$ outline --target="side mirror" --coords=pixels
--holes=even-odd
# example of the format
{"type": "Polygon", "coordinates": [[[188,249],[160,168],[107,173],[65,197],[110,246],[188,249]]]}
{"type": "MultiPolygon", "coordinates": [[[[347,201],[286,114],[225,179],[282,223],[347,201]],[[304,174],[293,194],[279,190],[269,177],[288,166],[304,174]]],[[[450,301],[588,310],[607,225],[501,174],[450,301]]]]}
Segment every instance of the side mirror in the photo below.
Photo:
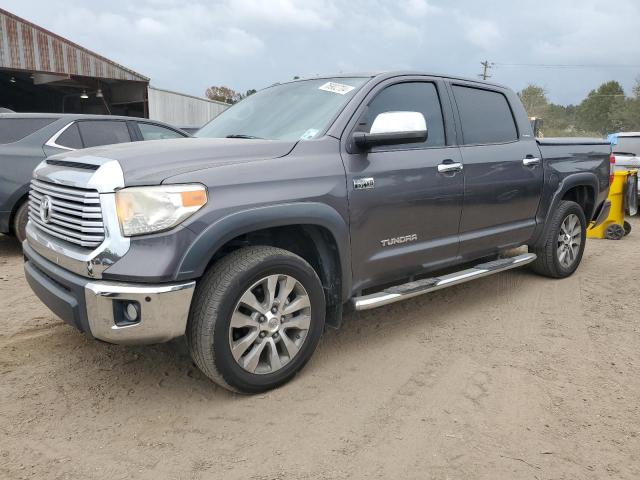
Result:
{"type": "Polygon", "coordinates": [[[353,134],[354,141],[360,148],[367,149],[376,146],[393,145],[411,143],[421,143],[427,140],[427,128],[426,121],[422,113],[418,112],[402,111],[380,113],[375,119],[369,133],[363,132],[357,132],[353,134]]]}

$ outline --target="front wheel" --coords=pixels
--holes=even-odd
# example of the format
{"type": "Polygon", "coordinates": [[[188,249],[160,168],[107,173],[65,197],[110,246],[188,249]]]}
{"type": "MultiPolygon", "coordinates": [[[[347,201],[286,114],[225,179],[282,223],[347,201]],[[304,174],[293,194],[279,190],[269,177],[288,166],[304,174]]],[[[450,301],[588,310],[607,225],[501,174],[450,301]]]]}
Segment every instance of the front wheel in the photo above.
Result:
{"type": "Polygon", "coordinates": [[[542,244],[534,248],[537,258],[532,264],[532,268],[536,273],[553,278],[564,278],[573,274],[580,264],[583,255],[586,239],[586,220],[583,210],[577,203],[570,201],[561,201],[556,210],[552,215],[547,226],[542,244]]]}
{"type": "Polygon", "coordinates": [[[238,392],[255,393],[275,388],[290,380],[306,363],[314,352],[323,330],[325,317],[325,301],[323,287],[315,271],[303,258],[280,248],[258,246],[239,249],[220,260],[211,267],[197,286],[187,327],[187,339],[194,362],[208,377],[225,388],[238,392]]]}

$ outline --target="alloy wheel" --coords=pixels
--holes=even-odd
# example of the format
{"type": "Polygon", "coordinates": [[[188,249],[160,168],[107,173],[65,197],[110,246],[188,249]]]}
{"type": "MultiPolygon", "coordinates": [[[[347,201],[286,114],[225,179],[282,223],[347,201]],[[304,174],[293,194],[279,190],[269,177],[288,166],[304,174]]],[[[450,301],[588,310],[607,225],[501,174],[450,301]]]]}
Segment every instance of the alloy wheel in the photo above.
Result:
{"type": "Polygon", "coordinates": [[[569,214],[562,222],[558,236],[557,245],[557,254],[559,263],[566,268],[571,267],[576,260],[579,254],[582,241],[582,227],[578,216],[574,214],[569,214]]]}
{"type": "Polygon", "coordinates": [[[311,320],[311,306],[308,293],[300,282],[290,275],[274,274],[258,280],[243,293],[232,314],[229,330],[229,344],[233,356],[238,365],[248,372],[256,374],[267,374],[276,372],[288,364],[298,353],[309,331],[311,320]]]}

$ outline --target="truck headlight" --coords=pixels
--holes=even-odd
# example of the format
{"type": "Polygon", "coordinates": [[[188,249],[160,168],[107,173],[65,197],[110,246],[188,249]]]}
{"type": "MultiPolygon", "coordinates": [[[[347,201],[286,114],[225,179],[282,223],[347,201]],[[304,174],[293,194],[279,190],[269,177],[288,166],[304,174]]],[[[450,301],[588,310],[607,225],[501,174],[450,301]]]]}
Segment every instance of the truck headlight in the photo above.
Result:
{"type": "Polygon", "coordinates": [[[134,236],[158,232],[170,229],[181,223],[207,203],[207,192],[204,186],[197,184],[189,185],[165,185],[145,187],[130,187],[117,191],[115,195],[117,214],[123,236],[134,236]]]}

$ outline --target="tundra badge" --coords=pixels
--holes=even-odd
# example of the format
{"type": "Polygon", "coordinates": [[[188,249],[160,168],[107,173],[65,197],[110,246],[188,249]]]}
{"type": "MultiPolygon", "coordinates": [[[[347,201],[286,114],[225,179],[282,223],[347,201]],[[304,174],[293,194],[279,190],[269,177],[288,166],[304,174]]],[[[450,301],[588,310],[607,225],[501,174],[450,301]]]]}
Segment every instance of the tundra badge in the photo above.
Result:
{"type": "Polygon", "coordinates": [[[409,242],[417,241],[418,237],[416,233],[408,235],[392,238],[381,240],[381,245],[384,247],[390,246],[398,244],[403,244],[409,242]]]}

